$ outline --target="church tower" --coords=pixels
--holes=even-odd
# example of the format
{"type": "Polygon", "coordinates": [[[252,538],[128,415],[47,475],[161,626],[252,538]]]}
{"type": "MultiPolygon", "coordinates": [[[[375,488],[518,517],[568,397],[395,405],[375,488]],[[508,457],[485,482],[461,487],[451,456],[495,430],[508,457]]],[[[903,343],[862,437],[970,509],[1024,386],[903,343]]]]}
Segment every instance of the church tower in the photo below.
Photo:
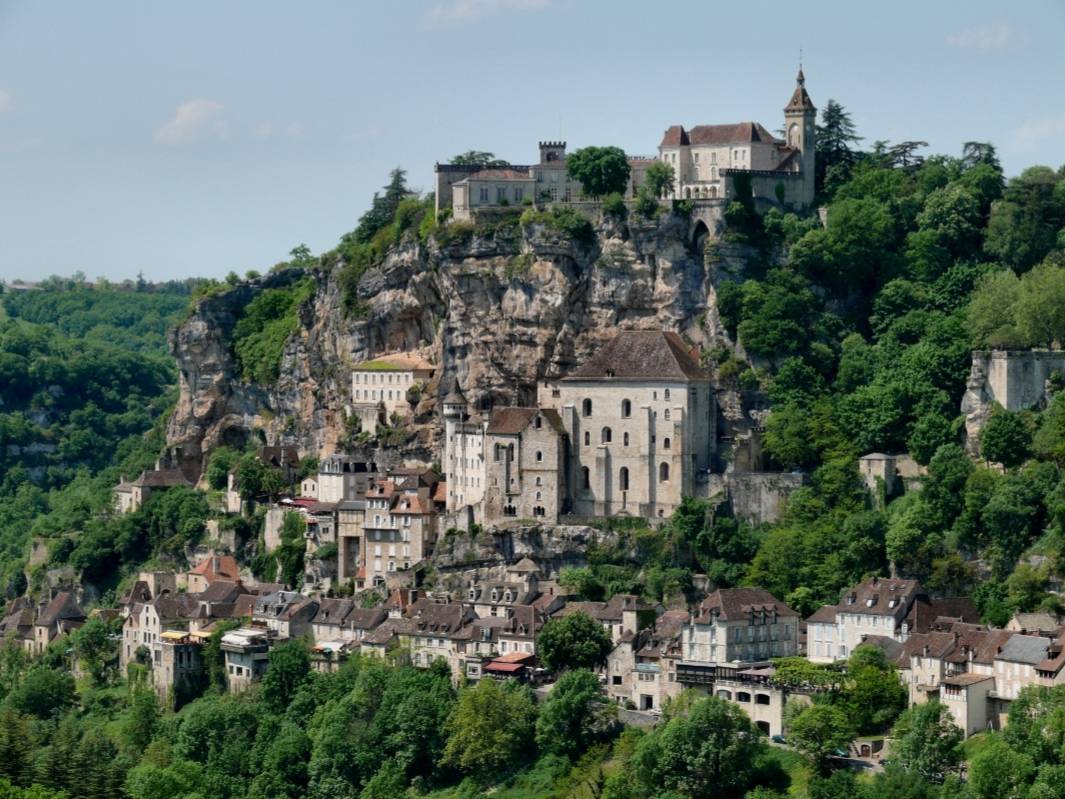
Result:
{"type": "Polygon", "coordinates": [[[805,78],[801,65],[797,75],[795,89],[788,104],[784,109],[786,140],[788,146],[799,151],[801,171],[803,176],[802,204],[808,208],[812,206],[814,200],[815,186],[816,109],[805,88],[805,78]]]}

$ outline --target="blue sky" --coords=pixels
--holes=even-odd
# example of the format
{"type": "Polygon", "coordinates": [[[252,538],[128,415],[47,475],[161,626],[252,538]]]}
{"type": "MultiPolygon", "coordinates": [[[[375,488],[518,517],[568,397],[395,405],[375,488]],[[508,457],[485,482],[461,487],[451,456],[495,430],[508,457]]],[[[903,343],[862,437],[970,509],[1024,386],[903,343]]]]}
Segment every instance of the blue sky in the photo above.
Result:
{"type": "Polygon", "coordinates": [[[862,3],[821,0],[815,3],[583,2],[576,0],[442,0],[375,2],[27,2],[0,0],[0,279],[33,279],[53,274],[164,279],[269,268],[300,241],[321,252],[352,228],[392,166],[403,165],[414,187],[431,188],[432,165],[468,148],[485,149],[517,163],[534,159],[539,138],[565,138],[572,147],[616,143],[631,153],[653,153],[666,126],[755,120],[777,130],[802,48],[809,92],[820,107],[831,97],[847,106],[866,140],[924,139],[934,151],[956,153],[969,138],[994,142],[1010,175],[1036,162],[1058,167],[1065,161],[1065,4],[1062,0],[862,3]]]}

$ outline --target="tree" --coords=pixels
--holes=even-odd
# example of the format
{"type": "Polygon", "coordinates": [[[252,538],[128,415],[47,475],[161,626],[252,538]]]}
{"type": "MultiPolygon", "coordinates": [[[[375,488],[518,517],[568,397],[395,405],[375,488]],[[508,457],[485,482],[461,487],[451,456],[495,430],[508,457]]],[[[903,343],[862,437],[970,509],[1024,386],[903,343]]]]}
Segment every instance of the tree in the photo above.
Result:
{"type": "Polygon", "coordinates": [[[363,214],[352,237],[355,243],[368,244],[373,241],[378,232],[392,223],[397,209],[401,201],[411,194],[406,183],[406,171],[397,167],[391,171],[389,182],[383,189],[383,194],[374,193],[370,209],[363,214]]]}
{"type": "Polygon", "coordinates": [[[1003,464],[1006,468],[1014,468],[1028,460],[1032,439],[1032,434],[1028,420],[1021,413],[1007,411],[997,406],[980,432],[980,445],[981,455],[990,462],[1003,464]]]}
{"type": "Polygon", "coordinates": [[[11,707],[7,707],[0,714],[0,775],[17,785],[24,786],[30,783],[33,773],[33,752],[28,720],[11,707]]]}
{"type": "Polygon", "coordinates": [[[616,146],[599,147],[591,146],[574,151],[566,160],[566,165],[569,176],[581,182],[584,194],[596,198],[615,192],[624,194],[628,185],[631,170],[625,152],[616,146]]]}
{"type": "Polygon", "coordinates": [[[541,751],[571,756],[583,753],[593,741],[607,737],[617,726],[617,706],[604,701],[597,676],[590,671],[582,669],[568,672],[559,679],[542,705],[536,723],[536,741],[541,751]]]}
{"type": "Polygon", "coordinates": [[[855,648],[848,660],[847,677],[843,697],[850,718],[856,725],[860,733],[880,732],[888,728],[906,707],[908,695],[906,687],[900,682],[896,669],[888,662],[881,648],[867,645],[862,645],[855,648]]]}
{"type": "Polygon", "coordinates": [[[1030,343],[1016,325],[1015,309],[1020,293],[1020,281],[1011,269],[989,272],[980,279],[969,303],[967,317],[967,323],[973,345],[977,347],[1014,348],[1026,348],[1030,343]]]}
{"type": "Polygon", "coordinates": [[[1065,465],[1065,393],[1059,391],[1054,396],[1047,408],[1040,415],[1039,426],[1033,438],[1032,449],[1038,457],[1054,461],[1059,465],[1065,465]]]}
{"type": "Polygon", "coordinates": [[[757,773],[757,767],[766,750],[765,740],[757,731],[742,710],[732,703],[716,697],[706,697],[694,703],[687,714],[676,716],[640,741],[632,757],[633,776],[640,790],[632,796],[664,796],[697,797],[708,796],[739,797],[752,785],[757,773]]]}
{"type": "Polygon", "coordinates": [[[1065,340],[1065,268],[1051,263],[1044,263],[1034,267],[1021,278],[1014,311],[1017,327],[1023,337],[1034,345],[1051,348],[1060,347],[1065,340]]]}
{"type": "Polygon", "coordinates": [[[582,612],[576,612],[547,622],[542,629],[537,641],[539,657],[544,666],[553,671],[568,669],[594,669],[604,664],[613,646],[611,638],[599,622],[582,612]]]}
{"type": "Polygon", "coordinates": [[[453,157],[450,162],[452,165],[463,166],[476,166],[496,168],[510,166],[509,162],[496,158],[492,152],[482,151],[470,150],[453,157]]]}
{"type": "Polygon", "coordinates": [[[994,145],[989,142],[982,142],[970,141],[964,143],[962,155],[962,168],[967,171],[981,165],[988,165],[1001,173],[1001,166],[994,145]]]}
{"type": "Polygon", "coordinates": [[[12,708],[21,713],[43,719],[59,715],[74,703],[75,695],[75,687],[73,677],[64,671],[55,670],[42,665],[37,665],[30,669],[23,678],[22,682],[9,693],[7,701],[12,708]]]}
{"type": "Polygon", "coordinates": [[[644,185],[655,198],[660,198],[674,192],[675,180],[673,166],[662,161],[655,160],[647,169],[645,173],[645,181],[644,185]]]}
{"type": "Polygon", "coordinates": [[[156,731],[159,719],[160,709],[154,691],[147,687],[134,690],[130,699],[129,707],[122,731],[129,750],[138,754],[144,751],[151,742],[156,731]]]}
{"type": "Polygon", "coordinates": [[[962,762],[961,744],[965,734],[953,721],[948,709],[936,700],[923,704],[915,705],[902,714],[892,730],[893,741],[890,752],[890,760],[904,769],[915,772],[924,779],[935,784],[942,784],[947,776],[958,771],[962,762]]]}
{"type": "Polygon", "coordinates": [[[788,743],[809,758],[816,772],[826,775],[831,758],[837,750],[845,750],[855,736],[855,729],[844,711],[830,704],[814,703],[797,712],[787,725],[788,743]]]}
{"type": "Polygon", "coordinates": [[[280,544],[276,552],[276,557],[281,569],[281,577],[283,582],[294,589],[302,583],[304,575],[306,545],[305,538],[306,524],[301,516],[294,512],[286,512],[283,517],[280,533],[280,544]]]}
{"type": "Polygon", "coordinates": [[[463,691],[445,726],[447,738],[443,756],[444,764],[482,779],[487,779],[519,763],[529,754],[529,741],[533,738],[536,712],[529,690],[512,681],[502,684],[495,680],[486,679],[463,691]]]}
{"type": "Polygon", "coordinates": [[[1013,749],[999,736],[991,736],[982,748],[972,757],[969,768],[969,786],[971,794],[975,799],[1025,799],[1028,795],[1028,784],[1034,775],[1035,765],[1030,757],[1013,749]]]}
{"type": "Polygon", "coordinates": [[[225,490],[228,482],[228,475],[240,457],[240,453],[226,446],[214,449],[209,456],[205,472],[205,476],[209,486],[215,490],[225,490]]]}
{"type": "Polygon", "coordinates": [[[260,696],[266,705],[279,713],[284,711],[310,673],[310,657],[307,647],[302,641],[290,640],[273,648],[269,654],[267,669],[260,684],[260,696]]]}
{"type": "Polygon", "coordinates": [[[116,632],[113,624],[98,616],[90,619],[70,636],[75,656],[81,664],[89,673],[94,683],[99,685],[104,682],[105,672],[117,658],[117,646],[111,636],[116,632]]]}
{"type": "Polygon", "coordinates": [[[820,113],[820,123],[816,127],[816,150],[817,184],[819,192],[828,190],[843,180],[856,160],[856,152],[851,148],[863,138],[858,136],[850,115],[841,104],[830,98],[820,113]]]}

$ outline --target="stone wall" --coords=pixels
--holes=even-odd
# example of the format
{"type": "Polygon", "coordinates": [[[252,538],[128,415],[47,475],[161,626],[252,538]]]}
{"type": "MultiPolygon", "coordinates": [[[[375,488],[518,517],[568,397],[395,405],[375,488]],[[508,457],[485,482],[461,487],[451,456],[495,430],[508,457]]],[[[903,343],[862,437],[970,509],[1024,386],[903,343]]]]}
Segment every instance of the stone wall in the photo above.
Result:
{"type": "Polygon", "coordinates": [[[805,484],[807,475],[800,473],[742,473],[738,472],[725,475],[725,486],[735,516],[751,524],[772,523],[779,520],[785,503],[790,494],[805,484]]]}
{"type": "Polygon", "coordinates": [[[1008,351],[973,351],[970,373],[960,409],[966,419],[966,444],[970,454],[979,455],[979,434],[996,403],[1010,412],[1043,406],[1048,399],[1047,381],[1055,372],[1065,374],[1065,351],[1054,350],[1008,351]]]}

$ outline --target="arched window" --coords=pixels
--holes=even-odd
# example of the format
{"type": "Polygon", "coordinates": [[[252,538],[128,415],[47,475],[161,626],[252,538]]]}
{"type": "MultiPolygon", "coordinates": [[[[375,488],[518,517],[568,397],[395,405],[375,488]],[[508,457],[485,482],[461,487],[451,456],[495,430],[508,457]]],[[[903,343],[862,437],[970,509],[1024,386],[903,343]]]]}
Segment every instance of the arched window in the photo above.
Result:
{"type": "Polygon", "coordinates": [[[535,497],[537,502],[542,500],[542,492],[538,491],[537,491],[535,497]]]}
{"type": "Polygon", "coordinates": [[[623,436],[623,445],[628,447],[629,443],[629,433],[624,431],[623,436]]]}
{"type": "Polygon", "coordinates": [[[543,460],[543,455],[542,451],[537,451],[535,454],[535,458],[536,462],[542,462],[543,460]]]}
{"type": "Polygon", "coordinates": [[[619,484],[620,490],[625,491],[629,490],[629,471],[627,467],[621,467],[619,474],[619,484]]]}
{"type": "Polygon", "coordinates": [[[660,482],[667,482],[669,479],[669,464],[664,462],[660,464],[659,471],[659,476],[660,482]]]}
{"type": "Polygon", "coordinates": [[[584,437],[584,445],[589,447],[590,443],[590,432],[586,431],[585,430],[584,437]]]}
{"type": "Polygon", "coordinates": [[[717,198],[717,187],[715,186],[711,186],[710,189],[710,197],[713,198],[717,198]]]}
{"type": "Polygon", "coordinates": [[[590,473],[588,467],[582,467],[582,485],[584,489],[590,489],[590,473]]]}
{"type": "Polygon", "coordinates": [[[610,443],[612,440],[612,432],[610,427],[603,427],[601,431],[601,443],[610,443]]]}
{"type": "Polygon", "coordinates": [[[663,440],[663,448],[667,450],[671,448],[671,441],[669,437],[665,437],[663,440]]]}
{"type": "Polygon", "coordinates": [[[535,485],[537,486],[541,486],[542,484],[542,478],[538,475],[535,479],[535,485]]]}
{"type": "Polygon", "coordinates": [[[582,401],[582,415],[585,417],[590,417],[592,413],[592,400],[587,398],[582,401]]]}
{"type": "Polygon", "coordinates": [[[628,399],[623,399],[621,405],[621,414],[623,418],[629,418],[631,415],[631,401],[628,399]]]}
{"type": "Polygon", "coordinates": [[[669,390],[668,388],[664,390],[664,400],[670,400],[670,388],[669,390]]]}

